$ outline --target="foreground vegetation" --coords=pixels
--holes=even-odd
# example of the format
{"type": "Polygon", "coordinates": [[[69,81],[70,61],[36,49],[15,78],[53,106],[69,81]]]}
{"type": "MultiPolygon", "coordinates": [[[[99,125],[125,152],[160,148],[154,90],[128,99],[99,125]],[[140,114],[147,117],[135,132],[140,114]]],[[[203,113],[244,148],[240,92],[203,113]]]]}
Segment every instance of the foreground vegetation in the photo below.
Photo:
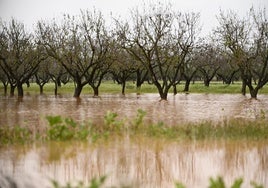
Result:
{"type": "MultiPolygon", "coordinates": [[[[94,178],[91,180],[89,185],[85,185],[83,182],[79,182],[77,185],[73,186],[73,185],[69,183],[65,186],[61,186],[57,181],[53,181],[53,187],[56,188],[73,188],[71,187],[80,188],[100,188],[105,183],[106,177],[107,176],[103,176],[98,179],[94,178]]],[[[223,179],[221,178],[223,177],[219,177],[215,178],[210,178],[209,181],[209,188],[227,188],[223,179]]],[[[241,178],[239,178],[235,180],[231,187],[232,188],[239,188],[241,187],[243,183],[243,179],[241,178]]],[[[251,187],[254,188],[263,188],[263,186],[256,183],[255,182],[251,182],[251,187]]],[[[175,183],[175,187],[178,188],[187,188],[181,183],[175,183]]]]}
{"type": "Polygon", "coordinates": [[[111,136],[118,136],[127,135],[134,136],[139,135],[158,138],[178,140],[193,140],[216,139],[252,139],[256,140],[263,139],[268,139],[268,124],[266,119],[265,121],[265,114],[258,120],[251,121],[240,119],[227,120],[221,123],[215,123],[208,121],[197,123],[190,123],[182,125],[173,126],[165,125],[163,121],[156,124],[146,124],[143,119],[146,114],[144,110],[139,109],[135,118],[130,120],[126,119],[120,119],[116,113],[108,111],[104,117],[104,121],[103,124],[95,124],[87,122],[80,124],[69,118],[64,118],[60,116],[50,116],[46,117],[49,123],[48,127],[45,130],[33,132],[30,128],[17,126],[12,127],[6,126],[2,126],[0,129],[0,145],[6,144],[23,143],[41,140],[42,141],[56,140],[57,141],[80,140],[86,141],[89,140],[94,142],[100,139],[107,139],[111,136]]]}

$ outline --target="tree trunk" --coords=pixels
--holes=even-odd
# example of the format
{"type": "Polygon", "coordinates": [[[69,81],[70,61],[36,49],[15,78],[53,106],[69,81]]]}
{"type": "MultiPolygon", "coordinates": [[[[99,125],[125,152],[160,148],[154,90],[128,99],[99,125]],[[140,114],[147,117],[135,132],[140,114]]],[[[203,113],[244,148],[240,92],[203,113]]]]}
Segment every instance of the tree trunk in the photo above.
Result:
{"type": "Polygon", "coordinates": [[[4,84],[6,83],[2,84],[4,85],[4,94],[6,97],[7,93],[8,84],[4,84]]]}
{"type": "Polygon", "coordinates": [[[99,95],[99,87],[92,87],[94,92],[94,97],[98,97],[99,95]]]}
{"type": "Polygon", "coordinates": [[[17,85],[18,97],[23,97],[24,93],[23,95],[23,88],[22,83],[18,82],[17,85]]]}
{"type": "Polygon", "coordinates": [[[41,84],[39,85],[40,91],[40,95],[44,94],[43,93],[43,86],[45,85],[41,84]]]}
{"type": "Polygon", "coordinates": [[[56,80],[58,86],[61,87],[61,82],[60,77],[57,77],[56,80]]]}
{"type": "Polygon", "coordinates": [[[125,90],[126,82],[124,80],[122,83],[122,95],[125,95],[125,90]]]}
{"type": "Polygon", "coordinates": [[[54,81],[55,86],[54,91],[54,95],[57,96],[58,94],[58,85],[57,81],[54,81]]]}
{"type": "Polygon", "coordinates": [[[166,86],[167,87],[161,87],[161,84],[159,82],[155,81],[154,84],[157,88],[158,90],[158,92],[160,96],[161,100],[167,100],[168,91],[170,87],[166,86]]]}
{"type": "Polygon", "coordinates": [[[26,81],[27,88],[31,87],[30,86],[30,82],[28,81],[30,80],[26,81]]]}
{"type": "Polygon", "coordinates": [[[82,91],[83,87],[81,84],[77,84],[75,88],[74,96],[72,97],[79,98],[82,91]]]}
{"type": "Polygon", "coordinates": [[[248,86],[251,97],[252,98],[257,99],[257,96],[259,88],[257,86],[254,90],[254,87],[253,87],[251,82],[247,83],[247,85],[248,86]]]}
{"type": "Polygon", "coordinates": [[[15,91],[16,85],[10,84],[10,96],[13,97],[15,93],[15,91]]]}
{"type": "Polygon", "coordinates": [[[164,92],[159,92],[161,99],[162,100],[167,100],[167,97],[168,93],[164,92]]]}
{"type": "Polygon", "coordinates": [[[242,95],[244,95],[245,97],[246,93],[246,83],[243,79],[242,82],[242,87],[241,91],[242,95]]]}
{"type": "Polygon", "coordinates": [[[256,89],[250,89],[250,92],[251,98],[257,99],[258,89],[254,88],[256,89]]]}
{"type": "Polygon", "coordinates": [[[141,87],[142,86],[137,86],[136,91],[137,89],[137,95],[140,95],[141,87]]]}
{"type": "Polygon", "coordinates": [[[176,84],[174,85],[173,86],[173,92],[174,96],[178,93],[177,90],[176,84]]]}
{"type": "Polygon", "coordinates": [[[187,92],[189,92],[189,88],[191,80],[189,79],[190,80],[187,79],[185,83],[184,90],[182,91],[187,92]]]}
{"type": "Polygon", "coordinates": [[[209,87],[210,83],[209,79],[204,79],[204,85],[207,87],[209,87]]]}

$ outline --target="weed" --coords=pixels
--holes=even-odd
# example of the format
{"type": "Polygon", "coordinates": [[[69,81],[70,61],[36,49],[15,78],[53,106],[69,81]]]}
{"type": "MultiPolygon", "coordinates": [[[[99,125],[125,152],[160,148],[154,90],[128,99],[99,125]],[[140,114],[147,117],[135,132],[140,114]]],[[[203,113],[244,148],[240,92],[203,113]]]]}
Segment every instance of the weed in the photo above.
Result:
{"type": "Polygon", "coordinates": [[[5,144],[22,143],[28,142],[32,140],[33,140],[32,135],[29,129],[22,127],[18,126],[10,127],[5,126],[0,128],[0,144],[5,144]]]}
{"type": "Polygon", "coordinates": [[[134,120],[133,125],[135,129],[137,129],[142,125],[145,114],[146,116],[146,111],[142,110],[143,109],[138,109],[137,111],[137,115],[135,119],[134,120]]]}
{"type": "MultiPolygon", "coordinates": [[[[227,188],[224,181],[222,177],[218,176],[218,177],[214,179],[214,178],[211,177],[209,180],[209,188],[227,188]]],[[[241,178],[239,178],[235,180],[231,187],[232,188],[241,188],[241,187],[243,183],[243,179],[241,178]]],[[[251,184],[252,188],[263,188],[263,186],[261,185],[256,184],[255,182],[251,182],[251,184]]],[[[185,187],[182,183],[178,182],[176,182],[175,185],[176,188],[185,188],[185,187]]]]}
{"type": "Polygon", "coordinates": [[[256,183],[257,182],[252,181],[251,184],[252,187],[255,188],[263,188],[265,187],[261,185],[256,183]]]}
{"type": "Polygon", "coordinates": [[[109,111],[107,111],[106,115],[104,117],[104,124],[105,128],[112,130],[117,129],[115,130],[120,130],[120,128],[122,124],[122,122],[121,121],[117,121],[116,118],[118,115],[119,114],[109,111]]]}
{"type": "Polygon", "coordinates": [[[186,188],[182,183],[176,182],[175,185],[176,188],[186,188]]]}
{"type": "Polygon", "coordinates": [[[79,125],[73,120],[69,118],[62,119],[60,116],[47,116],[47,119],[49,123],[49,127],[47,131],[47,139],[50,140],[59,140],[63,141],[75,139],[78,140],[85,140],[87,139],[89,134],[89,130],[88,126],[83,125],[79,125]]]}
{"type": "Polygon", "coordinates": [[[53,188],[100,188],[104,183],[106,179],[106,176],[102,176],[99,178],[94,178],[91,180],[89,185],[85,185],[82,181],[78,182],[77,185],[72,185],[71,183],[67,183],[65,186],[61,186],[56,180],[52,180],[52,182],[53,188]]]}

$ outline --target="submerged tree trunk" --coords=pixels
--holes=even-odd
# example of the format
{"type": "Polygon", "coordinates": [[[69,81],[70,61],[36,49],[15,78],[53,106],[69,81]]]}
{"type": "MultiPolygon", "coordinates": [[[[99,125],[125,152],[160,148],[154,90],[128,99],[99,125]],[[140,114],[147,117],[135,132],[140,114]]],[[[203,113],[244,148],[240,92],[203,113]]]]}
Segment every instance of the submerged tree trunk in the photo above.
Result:
{"type": "Polygon", "coordinates": [[[185,83],[183,92],[189,92],[189,88],[191,80],[187,79],[185,83]]]}
{"type": "Polygon", "coordinates": [[[250,92],[251,98],[257,99],[258,89],[254,88],[256,89],[252,89],[252,91],[250,88],[250,92]]]}
{"type": "Polygon", "coordinates": [[[16,85],[10,84],[10,96],[13,97],[15,93],[15,91],[16,85]]]}
{"type": "Polygon", "coordinates": [[[99,87],[91,87],[93,88],[94,96],[94,97],[98,97],[99,95],[99,87]]]}
{"type": "Polygon", "coordinates": [[[173,87],[173,91],[174,97],[178,92],[177,91],[177,87],[176,86],[178,85],[174,84],[173,87]]]}
{"type": "Polygon", "coordinates": [[[125,93],[126,81],[124,81],[126,80],[122,81],[122,95],[125,95],[125,93]]]}
{"type": "Polygon", "coordinates": [[[4,94],[6,97],[7,94],[8,84],[4,83],[3,82],[4,88],[4,94]]]}
{"type": "Polygon", "coordinates": [[[168,92],[169,88],[165,87],[167,88],[160,87],[162,86],[157,82],[153,83],[155,84],[158,90],[161,100],[167,100],[168,92]]]}
{"type": "Polygon", "coordinates": [[[24,93],[23,92],[23,88],[22,83],[18,82],[17,81],[17,85],[18,97],[23,97],[24,93]]]}
{"type": "Polygon", "coordinates": [[[40,84],[39,87],[40,91],[40,95],[44,94],[43,93],[43,89],[44,85],[42,84],[40,84]]]}
{"type": "Polygon", "coordinates": [[[137,95],[140,95],[141,90],[141,86],[137,86],[136,89],[137,95]]]}
{"type": "Polygon", "coordinates": [[[57,81],[54,81],[55,86],[54,91],[54,95],[57,96],[58,94],[58,85],[57,81]]]}
{"type": "Polygon", "coordinates": [[[81,84],[77,84],[75,88],[74,96],[72,97],[79,98],[82,91],[83,87],[81,84]]]}
{"type": "Polygon", "coordinates": [[[164,92],[159,92],[161,99],[162,100],[167,100],[167,97],[168,93],[164,92]]]}
{"type": "Polygon", "coordinates": [[[257,99],[257,95],[259,90],[259,87],[258,86],[254,88],[252,84],[252,82],[248,82],[247,85],[248,86],[251,97],[252,98],[257,99]]]}
{"type": "Polygon", "coordinates": [[[242,95],[244,95],[245,97],[246,93],[246,85],[247,87],[245,80],[242,80],[242,87],[241,91],[242,95]]]}

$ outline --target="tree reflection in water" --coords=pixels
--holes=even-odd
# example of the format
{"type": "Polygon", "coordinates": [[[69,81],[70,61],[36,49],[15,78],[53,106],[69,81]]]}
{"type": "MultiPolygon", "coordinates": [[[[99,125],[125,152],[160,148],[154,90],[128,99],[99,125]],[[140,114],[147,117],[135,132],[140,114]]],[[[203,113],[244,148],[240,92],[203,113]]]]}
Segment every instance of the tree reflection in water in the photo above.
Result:
{"type": "Polygon", "coordinates": [[[131,185],[134,187],[174,187],[174,182],[179,181],[188,187],[207,187],[209,182],[209,177],[214,177],[221,175],[229,187],[236,178],[242,177],[244,181],[243,185],[249,186],[252,180],[264,185],[266,187],[268,183],[267,175],[268,171],[268,148],[267,141],[211,141],[191,141],[173,142],[160,139],[139,137],[133,138],[125,137],[111,139],[97,143],[63,142],[30,145],[23,148],[19,147],[6,147],[0,149],[0,172],[11,175],[16,178],[23,180],[23,174],[32,173],[39,176],[39,179],[55,179],[64,185],[67,182],[74,182],[78,180],[88,183],[92,178],[107,175],[106,185],[131,185]]]}

